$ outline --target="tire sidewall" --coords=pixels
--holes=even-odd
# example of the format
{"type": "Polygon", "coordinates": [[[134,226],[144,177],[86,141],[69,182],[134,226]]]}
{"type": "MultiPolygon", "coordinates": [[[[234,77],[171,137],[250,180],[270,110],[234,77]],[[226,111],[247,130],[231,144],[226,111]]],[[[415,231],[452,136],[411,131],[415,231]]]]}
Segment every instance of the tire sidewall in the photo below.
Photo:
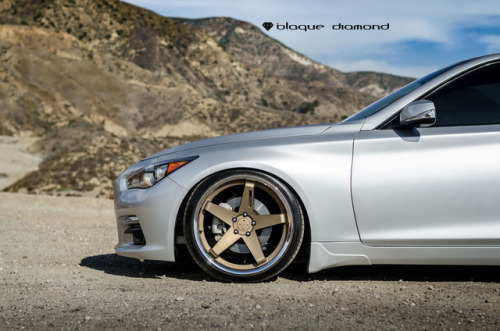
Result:
{"type": "Polygon", "coordinates": [[[300,248],[304,234],[304,222],[301,209],[296,197],[282,182],[267,174],[253,170],[227,170],[213,175],[200,182],[191,195],[188,201],[184,215],[184,232],[188,249],[195,262],[205,271],[212,276],[220,280],[232,282],[256,282],[266,280],[275,276],[285,269],[294,259],[300,248]],[[199,202],[212,187],[222,180],[233,176],[246,177],[258,177],[270,182],[286,201],[290,210],[292,222],[289,243],[286,249],[270,267],[255,273],[248,273],[244,275],[234,274],[228,273],[219,268],[212,258],[206,258],[206,253],[202,252],[196,241],[195,234],[196,228],[197,208],[199,202]]]}

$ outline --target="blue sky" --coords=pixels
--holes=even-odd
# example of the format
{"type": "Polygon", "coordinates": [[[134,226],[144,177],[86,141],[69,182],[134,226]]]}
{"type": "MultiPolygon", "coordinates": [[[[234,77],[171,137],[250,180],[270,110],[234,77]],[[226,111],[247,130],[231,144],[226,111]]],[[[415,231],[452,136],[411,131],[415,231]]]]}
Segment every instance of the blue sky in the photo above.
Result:
{"type": "Polygon", "coordinates": [[[500,2],[496,0],[425,0],[415,1],[393,0],[352,0],[348,1],[324,0],[315,1],[281,0],[235,0],[231,1],[211,0],[171,0],[167,1],[155,0],[127,0],[127,2],[152,10],[162,15],[172,17],[199,18],[218,16],[227,16],[252,23],[271,37],[279,40],[289,47],[321,63],[345,72],[365,70],[383,72],[412,77],[419,77],[452,63],[473,57],[500,52],[500,2]],[[279,31],[274,27],[268,32],[261,27],[265,21],[294,24],[322,24],[326,27],[319,31],[279,31]],[[333,31],[331,25],[340,24],[391,24],[388,31],[333,31]]]}

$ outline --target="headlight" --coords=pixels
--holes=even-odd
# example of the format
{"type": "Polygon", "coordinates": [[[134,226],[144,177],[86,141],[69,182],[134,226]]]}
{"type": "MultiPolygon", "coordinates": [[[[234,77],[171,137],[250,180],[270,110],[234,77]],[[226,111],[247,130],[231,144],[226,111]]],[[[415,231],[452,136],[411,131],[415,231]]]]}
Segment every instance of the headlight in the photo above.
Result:
{"type": "Polygon", "coordinates": [[[130,189],[135,188],[139,188],[143,189],[148,188],[154,185],[171,173],[197,158],[198,156],[186,158],[181,159],[157,164],[148,166],[141,169],[131,174],[127,178],[127,187],[130,189]]]}

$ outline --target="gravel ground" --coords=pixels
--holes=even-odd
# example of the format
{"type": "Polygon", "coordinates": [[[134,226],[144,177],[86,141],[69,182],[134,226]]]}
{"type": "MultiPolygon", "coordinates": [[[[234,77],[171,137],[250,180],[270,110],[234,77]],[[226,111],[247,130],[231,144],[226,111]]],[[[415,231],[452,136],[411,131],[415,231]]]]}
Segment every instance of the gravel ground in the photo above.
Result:
{"type": "Polygon", "coordinates": [[[0,193],[0,329],[148,329],[159,330],[230,329],[308,330],[367,329],[483,329],[498,330],[500,326],[500,267],[426,267],[404,266],[349,267],[333,269],[310,275],[304,272],[304,266],[293,266],[277,279],[262,284],[226,284],[213,281],[190,262],[179,264],[148,261],[144,262],[117,256],[113,249],[116,239],[112,201],[99,199],[40,196],[20,194],[0,193]]]}

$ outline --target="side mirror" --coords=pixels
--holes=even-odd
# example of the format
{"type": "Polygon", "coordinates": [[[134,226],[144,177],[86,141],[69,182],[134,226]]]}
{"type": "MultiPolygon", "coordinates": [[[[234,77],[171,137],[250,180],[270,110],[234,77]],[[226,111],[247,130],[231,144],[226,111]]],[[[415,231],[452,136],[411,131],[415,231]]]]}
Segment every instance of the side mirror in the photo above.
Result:
{"type": "Polygon", "coordinates": [[[427,127],[431,126],[435,123],[436,119],[435,105],[432,101],[426,100],[418,100],[411,103],[404,107],[400,114],[400,120],[396,127],[396,128],[407,127],[427,127]]]}

